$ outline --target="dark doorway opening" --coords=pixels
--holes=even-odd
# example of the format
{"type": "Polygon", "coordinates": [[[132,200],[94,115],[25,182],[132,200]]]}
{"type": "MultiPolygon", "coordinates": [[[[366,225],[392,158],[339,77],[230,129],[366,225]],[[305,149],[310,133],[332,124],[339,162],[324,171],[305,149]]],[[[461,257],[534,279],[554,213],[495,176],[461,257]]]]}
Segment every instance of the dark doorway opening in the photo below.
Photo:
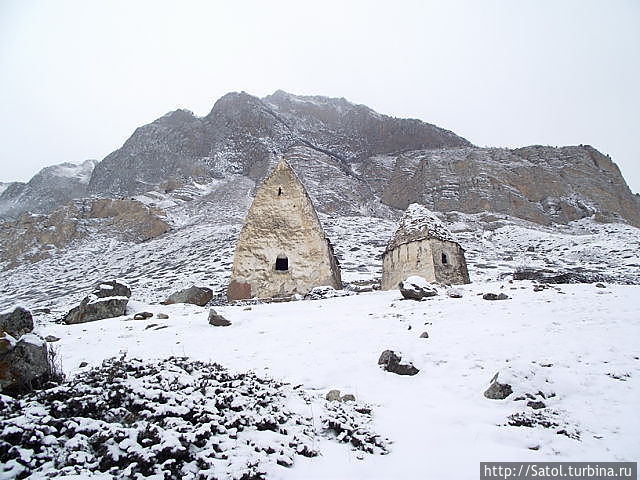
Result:
{"type": "Polygon", "coordinates": [[[276,259],[275,267],[276,271],[288,271],[288,259],[287,257],[283,255],[279,255],[276,259]]]}
{"type": "Polygon", "coordinates": [[[448,264],[448,259],[446,254],[442,252],[441,257],[442,264],[448,264]]]}

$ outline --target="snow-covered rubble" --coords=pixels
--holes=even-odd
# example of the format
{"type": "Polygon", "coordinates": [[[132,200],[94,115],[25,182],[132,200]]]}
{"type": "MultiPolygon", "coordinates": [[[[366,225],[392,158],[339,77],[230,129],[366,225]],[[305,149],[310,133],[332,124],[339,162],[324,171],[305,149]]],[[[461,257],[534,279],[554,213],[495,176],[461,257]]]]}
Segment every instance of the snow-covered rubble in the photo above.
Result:
{"type": "Polygon", "coordinates": [[[18,400],[0,396],[0,478],[6,479],[42,476],[49,478],[66,478],[70,475],[86,477],[101,471],[103,478],[124,479],[135,478],[228,479],[232,480],[268,478],[283,467],[291,467],[298,456],[314,457],[320,454],[316,441],[323,436],[350,444],[353,449],[372,454],[387,454],[387,442],[369,429],[371,407],[353,402],[334,404],[283,383],[258,377],[254,374],[231,374],[219,365],[172,357],[154,363],[122,357],[105,360],[100,366],[75,376],[72,381],[18,400]]]}

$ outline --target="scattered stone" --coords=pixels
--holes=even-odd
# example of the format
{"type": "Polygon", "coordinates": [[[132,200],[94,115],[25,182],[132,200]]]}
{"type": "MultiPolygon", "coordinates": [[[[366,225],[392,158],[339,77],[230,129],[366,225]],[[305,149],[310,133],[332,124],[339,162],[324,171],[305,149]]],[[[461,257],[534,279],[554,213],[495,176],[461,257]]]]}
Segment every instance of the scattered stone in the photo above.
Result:
{"type": "Polygon", "coordinates": [[[378,361],[378,365],[383,365],[384,370],[401,375],[415,375],[420,371],[410,363],[401,363],[402,356],[391,350],[384,350],[382,353],[378,361]]]}
{"type": "Polygon", "coordinates": [[[424,331],[420,336],[419,338],[429,338],[429,336],[428,332],[424,331]]]}
{"type": "Polygon", "coordinates": [[[222,326],[222,327],[231,325],[231,322],[224,317],[220,315],[213,309],[211,309],[209,313],[208,321],[210,325],[215,326],[222,326]]]}
{"type": "Polygon", "coordinates": [[[63,320],[67,324],[75,324],[82,323],[121,316],[125,314],[127,305],[131,294],[130,288],[125,284],[117,280],[113,280],[99,283],[94,289],[91,294],[84,298],[80,304],[67,313],[63,320]]]}
{"type": "Polygon", "coordinates": [[[588,272],[583,269],[580,271],[556,271],[548,269],[540,269],[527,268],[518,270],[513,273],[513,280],[529,280],[536,281],[547,284],[570,284],[583,283],[604,282],[609,281],[608,277],[602,274],[588,272]]]}
{"type": "Polygon", "coordinates": [[[486,300],[492,300],[490,301],[497,300],[505,300],[510,298],[509,296],[503,293],[498,294],[490,293],[485,293],[482,298],[486,300]]]}
{"type": "Polygon", "coordinates": [[[139,312],[134,315],[133,320],[145,320],[149,318],[153,317],[153,313],[149,312],[139,312]]]}
{"type": "Polygon", "coordinates": [[[527,406],[530,407],[535,410],[545,408],[546,406],[544,402],[540,401],[529,401],[528,403],[527,401],[527,406]]]}
{"type": "Polygon", "coordinates": [[[168,328],[168,326],[166,325],[162,325],[160,326],[159,326],[155,328],[154,329],[154,330],[158,330],[168,328]]]}
{"type": "Polygon", "coordinates": [[[52,373],[52,368],[46,343],[43,339],[31,333],[26,333],[17,341],[6,334],[0,338],[0,364],[0,393],[11,395],[17,395],[40,387],[50,380],[52,373]]]}
{"type": "Polygon", "coordinates": [[[337,390],[333,389],[335,390],[331,390],[325,395],[326,400],[331,401],[340,401],[341,399],[340,392],[341,394],[340,390],[337,390]]]}
{"type": "Polygon", "coordinates": [[[162,313],[159,313],[155,316],[159,319],[168,319],[169,317],[169,315],[161,312],[162,313]]]}
{"type": "Polygon", "coordinates": [[[342,290],[337,290],[330,286],[326,285],[326,286],[315,287],[303,297],[306,300],[319,300],[327,298],[332,298],[336,297],[349,296],[350,292],[342,290]]]}
{"type": "Polygon", "coordinates": [[[146,330],[150,329],[154,327],[156,327],[160,324],[152,323],[148,325],[145,327],[145,331],[146,330]]]}
{"type": "Polygon", "coordinates": [[[45,341],[51,343],[56,342],[60,340],[60,338],[52,335],[48,335],[45,337],[45,341]]]}
{"type": "Polygon", "coordinates": [[[50,314],[51,312],[52,311],[48,308],[40,308],[33,310],[33,313],[36,314],[50,314]]]}
{"type": "Polygon", "coordinates": [[[79,368],[83,368],[89,365],[88,364],[86,361],[84,361],[79,364],[79,368]]]}
{"type": "Polygon", "coordinates": [[[10,311],[6,311],[0,314],[0,332],[4,331],[15,338],[19,338],[23,335],[32,331],[34,327],[33,319],[30,311],[20,306],[19,306],[10,311]]]}
{"type": "Polygon", "coordinates": [[[252,310],[252,307],[250,306],[248,306],[243,309],[243,310],[247,311],[252,310]]]}
{"type": "Polygon", "coordinates": [[[492,379],[489,388],[484,392],[484,396],[489,399],[501,400],[506,398],[513,393],[512,387],[508,384],[502,384],[497,381],[499,373],[496,373],[492,379]]]}
{"type": "Polygon", "coordinates": [[[461,289],[457,288],[451,288],[446,291],[448,297],[453,298],[462,298],[463,296],[463,292],[461,289]]]}
{"type": "Polygon", "coordinates": [[[194,285],[186,289],[171,294],[162,304],[166,305],[171,304],[181,303],[194,304],[200,306],[205,306],[213,297],[213,292],[210,288],[202,287],[198,287],[194,285]]]}
{"type": "Polygon", "coordinates": [[[527,252],[535,252],[535,248],[534,246],[530,246],[527,248],[527,252]]]}
{"type": "Polygon", "coordinates": [[[599,282],[595,284],[595,287],[600,288],[606,288],[606,286],[602,283],[599,282]]]}
{"type": "Polygon", "coordinates": [[[346,394],[342,396],[340,390],[333,389],[328,392],[325,397],[326,400],[332,402],[339,402],[356,401],[355,395],[351,394],[346,394]]]}
{"type": "Polygon", "coordinates": [[[410,299],[420,301],[425,298],[435,296],[438,294],[437,289],[429,283],[424,278],[417,276],[411,276],[399,284],[399,288],[402,295],[405,299],[410,299]]]}

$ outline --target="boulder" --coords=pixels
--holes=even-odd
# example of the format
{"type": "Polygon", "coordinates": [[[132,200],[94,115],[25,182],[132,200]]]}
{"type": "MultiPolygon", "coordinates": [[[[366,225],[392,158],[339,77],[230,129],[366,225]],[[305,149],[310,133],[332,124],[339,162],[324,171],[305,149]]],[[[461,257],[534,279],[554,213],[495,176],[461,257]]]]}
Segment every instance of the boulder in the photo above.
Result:
{"type": "Polygon", "coordinates": [[[487,293],[483,295],[483,299],[492,301],[495,300],[505,300],[510,298],[510,297],[503,293],[497,294],[491,293],[487,293]]]}
{"type": "Polygon", "coordinates": [[[11,310],[0,313],[0,332],[4,331],[13,337],[18,338],[27,333],[31,332],[34,327],[33,319],[31,313],[23,307],[18,306],[11,310]]]}
{"type": "Polygon", "coordinates": [[[446,291],[448,297],[453,298],[462,298],[463,296],[463,292],[461,289],[457,288],[451,288],[446,291]]]}
{"type": "Polygon", "coordinates": [[[345,296],[349,295],[349,292],[341,290],[337,290],[331,286],[323,286],[315,287],[304,296],[304,300],[318,300],[328,298],[338,297],[345,296]]]}
{"type": "MultiPolygon", "coordinates": [[[[28,391],[40,386],[50,379],[52,372],[47,346],[45,341],[36,335],[29,333],[24,335],[17,341],[9,338],[9,348],[0,348],[0,392],[13,395],[28,391]]],[[[0,336],[0,346],[4,338],[0,336]]],[[[4,340],[8,340],[6,334],[4,340]]]]}
{"type": "Polygon", "coordinates": [[[335,390],[331,390],[325,395],[326,400],[331,401],[340,401],[341,397],[341,393],[340,390],[337,390],[333,389],[335,390]]]}
{"type": "Polygon", "coordinates": [[[405,299],[410,299],[419,301],[425,298],[438,295],[438,293],[436,288],[429,283],[423,278],[418,276],[411,276],[399,284],[399,288],[401,293],[405,299]]]}
{"type": "Polygon", "coordinates": [[[183,303],[192,304],[200,306],[205,306],[213,297],[213,292],[211,289],[204,287],[198,287],[194,285],[186,289],[181,290],[172,294],[162,303],[166,305],[170,304],[183,303]]]}
{"type": "Polygon", "coordinates": [[[169,315],[161,312],[162,313],[159,313],[155,316],[159,319],[168,319],[169,317],[169,315]]]}
{"type": "Polygon", "coordinates": [[[546,407],[546,405],[544,402],[540,401],[528,401],[527,404],[527,406],[535,410],[541,409],[546,407]]]}
{"type": "Polygon", "coordinates": [[[63,321],[68,324],[75,324],[122,316],[125,313],[131,292],[130,288],[125,284],[115,280],[105,282],[100,282],[94,289],[91,294],[84,298],[80,304],[67,313],[63,321]]]}
{"type": "Polygon", "coordinates": [[[214,309],[211,309],[209,313],[208,321],[210,325],[215,326],[230,326],[231,322],[222,316],[217,313],[214,309]]]}
{"type": "Polygon", "coordinates": [[[508,384],[498,383],[498,373],[496,373],[492,379],[490,385],[484,393],[484,396],[489,399],[501,400],[506,398],[513,393],[512,387],[508,384]]]}
{"type": "Polygon", "coordinates": [[[51,343],[59,341],[60,339],[59,337],[52,335],[48,335],[45,337],[45,341],[51,343]]]}
{"type": "Polygon", "coordinates": [[[384,370],[400,375],[416,375],[420,370],[418,369],[410,363],[401,363],[401,355],[391,350],[384,350],[378,360],[378,364],[383,366],[384,370]]]}
{"type": "Polygon", "coordinates": [[[429,338],[429,336],[428,332],[424,331],[420,336],[419,338],[429,338]]]}
{"type": "Polygon", "coordinates": [[[346,394],[341,396],[340,390],[333,389],[328,392],[325,397],[326,401],[331,401],[344,402],[351,401],[356,401],[356,397],[352,394],[346,394]]]}
{"type": "Polygon", "coordinates": [[[153,313],[149,312],[138,312],[140,313],[136,313],[133,318],[135,320],[145,320],[149,318],[153,317],[153,313]]]}

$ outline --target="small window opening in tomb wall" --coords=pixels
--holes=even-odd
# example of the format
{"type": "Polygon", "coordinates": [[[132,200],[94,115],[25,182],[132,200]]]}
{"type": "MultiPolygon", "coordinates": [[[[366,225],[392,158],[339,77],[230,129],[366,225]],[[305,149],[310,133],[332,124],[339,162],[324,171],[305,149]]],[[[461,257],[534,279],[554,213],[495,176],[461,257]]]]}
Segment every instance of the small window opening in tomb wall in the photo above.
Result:
{"type": "Polygon", "coordinates": [[[448,264],[448,259],[446,254],[442,252],[441,257],[442,264],[448,264]]]}
{"type": "Polygon", "coordinates": [[[278,196],[281,196],[282,194],[282,189],[280,186],[278,189],[278,196]]]}
{"type": "Polygon", "coordinates": [[[288,271],[288,258],[284,255],[280,254],[276,259],[275,268],[276,271],[288,271]]]}

